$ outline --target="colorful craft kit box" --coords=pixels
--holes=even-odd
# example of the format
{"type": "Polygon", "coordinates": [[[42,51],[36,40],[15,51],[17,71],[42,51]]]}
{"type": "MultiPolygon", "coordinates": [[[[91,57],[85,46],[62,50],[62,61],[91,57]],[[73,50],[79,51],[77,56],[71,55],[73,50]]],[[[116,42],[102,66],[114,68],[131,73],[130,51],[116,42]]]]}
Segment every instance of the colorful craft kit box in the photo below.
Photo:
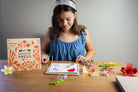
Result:
{"type": "Polygon", "coordinates": [[[7,51],[8,55],[8,66],[12,66],[13,67],[13,71],[24,71],[28,70],[41,69],[41,58],[40,43],[40,38],[18,38],[14,39],[7,39],[7,49],[8,53],[7,51]]]}

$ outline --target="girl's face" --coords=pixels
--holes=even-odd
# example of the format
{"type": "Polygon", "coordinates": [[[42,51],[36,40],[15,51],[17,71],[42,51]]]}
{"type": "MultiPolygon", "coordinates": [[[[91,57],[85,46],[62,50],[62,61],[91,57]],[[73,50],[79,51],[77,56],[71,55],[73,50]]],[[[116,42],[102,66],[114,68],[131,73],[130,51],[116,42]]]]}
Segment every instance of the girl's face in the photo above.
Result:
{"type": "Polygon", "coordinates": [[[60,13],[58,19],[59,27],[61,27],[63,31],[65,31],[70,30],[70,29],[74,23],[74,19],[76,18],[76,12],[75,14],[70,11],[66,12],[62,12],[61,15],[60,13]]]}

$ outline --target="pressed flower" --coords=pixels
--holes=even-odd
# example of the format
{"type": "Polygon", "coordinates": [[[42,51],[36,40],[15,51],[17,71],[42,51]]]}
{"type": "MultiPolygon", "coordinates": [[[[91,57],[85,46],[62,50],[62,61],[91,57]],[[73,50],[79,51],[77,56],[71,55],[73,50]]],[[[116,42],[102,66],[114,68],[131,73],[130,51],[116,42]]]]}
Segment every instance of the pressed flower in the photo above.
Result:
{"type": "Polygon", "coordinates": [[[90,75],[93,77],[94,76],[99,76],[99,73],[100,72],[96,71],[90,75]]]}
{"type": "Polygon", "coordinates": [[[66,71],[70,72],[74,72],[75,70],[75,68],[71,68],[73,69],[69,69],[66,71]]]}
{"type": "Polygon", "coordinates": [[[105,62],[103,62],[103,65],[107,65],[107,63],[105,62]]]}
{"type": "Polygon", "coordinates": [[[93,68],[92,67],[91,72],[95,72],[95,68],[93,68]]]}
{"type": "Polygon", "coordinates": [[[67,75],[63,75],[64,76],[60,76],[62,77],[58,79],[67,79],[67,75]]]}
{"type": "Polygon", "coordinates": [[[83,66],[82,71],[84,73],[88,73],[85,66],[83,66]]]}
{"type": "Polygon", "coordinates": [[[109,65],[112,66],[117,66],[119,65],[112,62],[109,62],[109,65]]]}
{"type": "Polygon", "coordinates": [[[97,71],[95,71],[94,74],[95,76],[99,76],[99,72],[97,71]]]}
{"type": "Polygon", "coordinates": [[[81,61],[84,66],[84,64],[83,59],[82,61],[81,61]]]}
{"type": "Polygon", "coordinates": [[[88,76],[91,76],[91,73],[88,73],[88,76]]]}
{"type": "Polygon", "coordinates": [[[58,67],[61,67],[61,64],[57,64],[58,67]]]}
{"type": "Polygon", "coordinates": [[[8,67],[5,65],[4,64],[4,69],[1,69],[1,72],[4,72],[5,75],[12,74],[13,70],[12,72],[12,67],[8,67]]]}
{"type": "Polygon", "coordinates": [[[54,85],[61,83],[64,83],[66,81],[67,77],[67,75],[62,75],[64,76],[59,75],[57,79],[59,80],[54,81],[50,82],[54,85]]]}
{"type": "Polygon", "coordinates": [[[71,68],[71,66],[69,65],[67,65],[67,68],[71,68]]]}
{"type": "Polygon", "coordinates": [[[95,65],[94,62],[91,66],[93,67],[95,65]]]}
{"type": "Polygon", "coordinates": [[[105,76],[109,76],[109,72],[108,71],[104,71],[105,76]]]}

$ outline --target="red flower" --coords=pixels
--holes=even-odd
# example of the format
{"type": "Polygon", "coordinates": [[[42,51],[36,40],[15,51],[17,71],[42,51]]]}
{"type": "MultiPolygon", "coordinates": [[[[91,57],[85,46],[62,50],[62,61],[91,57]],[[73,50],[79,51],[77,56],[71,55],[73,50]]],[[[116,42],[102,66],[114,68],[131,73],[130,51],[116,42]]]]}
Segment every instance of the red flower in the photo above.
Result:
{"type": "Polygon", "coordinates": [[[75,68],[71,68],[73,69],[68,69],[68,72],[74,72],[75,70],[75,68]]]}
{"type": "Polygon", "coordinates": [[[132,64],[130,62],[129,64],[128,62],[127,67],[122,67],[121,72],[125,73],[125,76],[134,76],[135,78],[135,75],[134,75],[137,71],[137,69],[136,68],[132,68],[132,64]]]}

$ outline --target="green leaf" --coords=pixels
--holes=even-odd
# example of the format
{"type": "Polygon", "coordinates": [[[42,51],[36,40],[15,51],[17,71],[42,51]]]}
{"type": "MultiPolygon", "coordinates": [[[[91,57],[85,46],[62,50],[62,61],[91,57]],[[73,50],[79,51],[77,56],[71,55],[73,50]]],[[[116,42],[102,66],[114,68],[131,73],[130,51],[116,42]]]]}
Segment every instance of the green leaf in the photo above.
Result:
{"type": "Polygon", "coordinates": [[[65,81],[65,79],[59,79],[59,80],[60,83],[64,83],[65,81]]]}
{"type": "Polygon", "coordinates": [[[103,65],[99,65],[99,67],[103,67],[103,65]]]}
{"type": "Polygon", "coordinates": [[[56,85],[57,83],[57,81],[52,81],[52,84],[56,85]]]}
{"type": "Polygon", "coordinates": [[[56,84],[60,83],[64,83],[65,81],[65,79],[60,79],[56,81],[52,81],[52,84],[56,85],[56,84]]]}
{"type": "Polygon", "coordinates": [[[60,83],[60,81],[58,80],[55,82],[60,83]]]}

